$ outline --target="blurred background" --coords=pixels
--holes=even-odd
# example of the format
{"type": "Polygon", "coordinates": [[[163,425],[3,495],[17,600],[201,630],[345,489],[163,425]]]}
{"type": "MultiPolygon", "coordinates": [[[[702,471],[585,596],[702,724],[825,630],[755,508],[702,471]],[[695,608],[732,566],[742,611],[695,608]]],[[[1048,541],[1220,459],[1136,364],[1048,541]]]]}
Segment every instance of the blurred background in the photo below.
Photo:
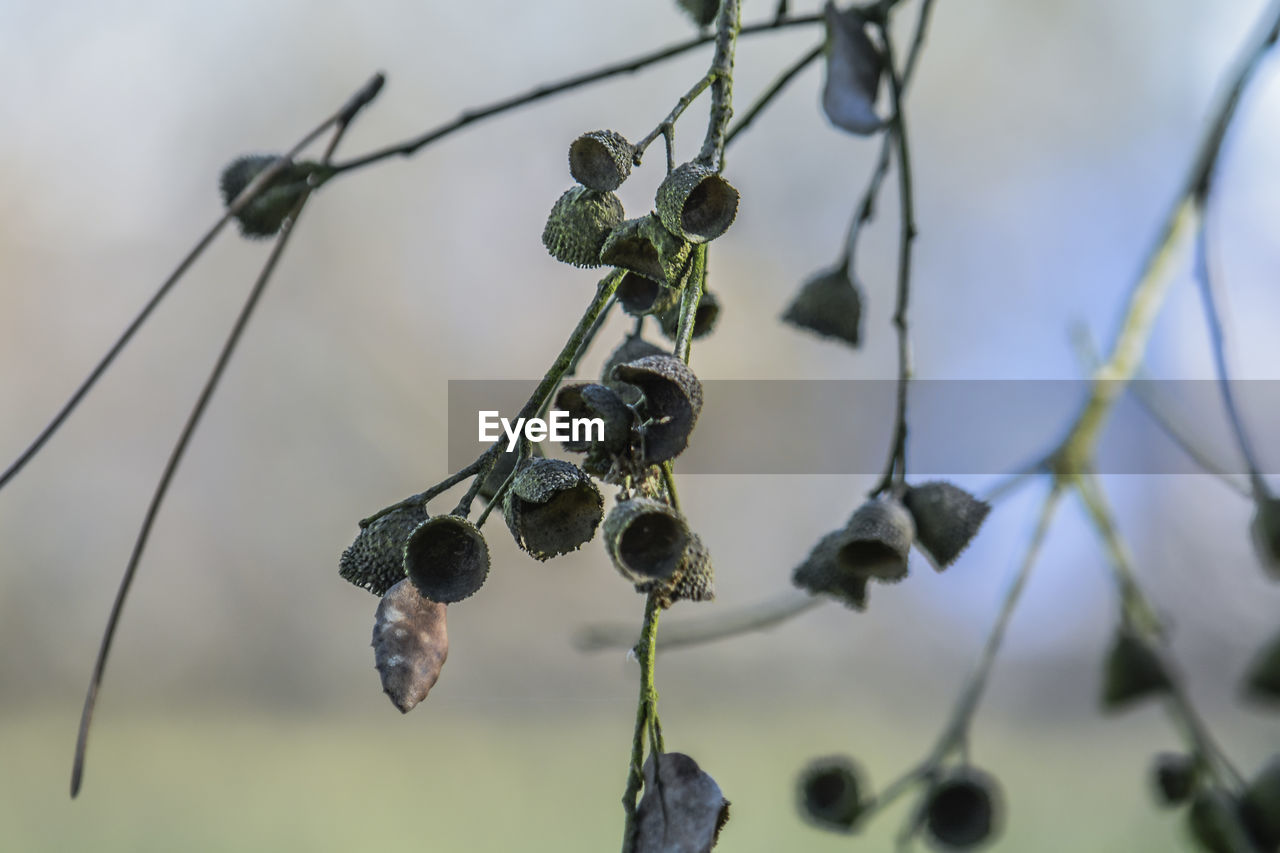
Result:
{"type": "MultiPolygon", "coordinates": [[[[333,182],[312,201],[168,496],[112,652],[79,801],[66,798],[76,722],[100,631],[156,476],[268,246],[224,234],[58,435],[0,497],[0,850],[596,850],[616,848],[638,673],[622,652],[581,655],[569,643],[578,626],[603,619],[639,622],[643,605],[595,544],[545,565],[522,555],[499,524],[489,526],[494,568],[482,593],[450,609],[451,657],[428,701],[404,718],[382,696],[368,643],[376,599],[338,578],[335,564],[362,516],[445,477],[445,400],[449,379],[534,379],[553,359],[599,276],[556,264],[539,244],[546,211],[570,182],[564,152],[579,132],[606,127],[641,137],[706,68],[709,49],[477,125],[421,152],[333,182]]],[[[0,3],[0,458],[20,453],[219,210],[217,174],[238,153],[284,150],[380,68],[388,87],[345,138],[347,156],[416,134],[470,106],[689,36],[690,24],[669,2],[496,4],[372,1],[0,3]]],[[[941,1],[909,101],[918,213],[913,316],[916,375],[931,379],[1076,379],[1082,374],[1067,332],[1076,321],[1109,342],[1128,286],[1187,167],[1218,80],[1265,4],[1259,0],[941,1]]],[[[729,851],[884,849],[899,820],[892,813],[856,839],[829,836],[799,822],[791,793],[797,771],[813,755],[850,752],[882,786],[930,749],[1024,549],[1042,483],[1001,502],[971,550],[943,576],[919,560],[906,583],[875,588],[866,614],[829,604],[770,631],[660,657],[657,675],[667,747],[692,754],[718,781],[735,808],[721,845],[729,851]]],[[[1188,850],[1180,819],[1153,806],[1146,779],[1150,755],[1179,741],[1154,704],[1112,719],[1098,712],[1099,668],[1117,612],[1102,553],[1078,506],[1067,501],[1015,619],[973,731],[972,758],[1004,782],[1008,811],[1001,851],[1188,850]]],[[[712,250],[712,284],[725,306],[717,333],[696,345],[693,365],[703,379],[892,378],[895,370],[892,313],[896,199],[890,180],[857,262],[867,293],[863,349],[855,353],[776,321],[800,281],[832,262],[879,145],[832,130],[817,109],[822,72],[814,65],[729,153],[727,175],[744,197],[737,224],[712,250]]],[[[1266,581],[1246,538],[1251,506],[1208,476],[1106,477],[1148,591],[1167,620],[1193,696],[1239,765],[1251,774],[1277,744],[1277,721],[1235,701],[1250,653],[1276,628],[1280,589],[1266,581]]],[[[685,511],[715,556],[718,602],[675,607],[664,623],[728,611],[786,591],[791,570],[820,535],[842,523],[872,483],[871,476],[697,476],[679,480],[685,511]]],[[[1212,212],[1225,266],[1234,371],[1239,378],[1276,379],[1280,252],[1280,69],[1272,58],[1257,76],[1228,140],[1212,212]]],[[[1146,364],[1153,378],[1213,377],[1197,293],[1183,274],[1162,311],[1146,364]]],[[[821,35],[810,26],[742,40],[735,98],[740,109],[821,35]]],[[[620,191],[632,216],[646,209],[662,173],[658,153],[620,191]]],[[[677,132],[678,152],[688,158],[701,138],[706,103],[697,103],[677,132]]],[[[591,376],[630,323],[615,315],[582,367],[591,376]]],[[[1254,421],[1255,438],[1274,467],[1273,423],[1254,421]]],[[[775,4],[746,0],[745,21],[767,20],[775,4]]],[[[980,490],[993,475],[958,480],[980,490]]]]}

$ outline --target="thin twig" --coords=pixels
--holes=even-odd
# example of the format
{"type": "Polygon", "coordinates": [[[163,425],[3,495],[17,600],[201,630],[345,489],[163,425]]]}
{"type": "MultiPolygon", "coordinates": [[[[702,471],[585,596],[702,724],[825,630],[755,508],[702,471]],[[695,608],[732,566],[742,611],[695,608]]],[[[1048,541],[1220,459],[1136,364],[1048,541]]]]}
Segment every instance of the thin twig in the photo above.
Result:
{"type": "Polygon", "coordinates": [[[694,249],[688,281],[682,292],[678,319],[676,339],[673,346],[673,355],[688,364],[690,356],[691,345],[697,310],[705,289],[708,249],[706,244],[700,244],[694,249]]]}
{"type": "Polygon", "coordinates": [[[741,0],[722,0],[716,21],[715,50],[709,74],[714,75],[711,85],[711,114],[703,144],[697,158],[698,162],[717,171],[722,169],[727,130],[732,113],[733,74],[736,44],[741,28],[741,0]]]}
{"type": "Polygon", "coordinates": [[[710,72],[705,75],[684,94],[668,114],[652,131],[635,143],[633,161],[635,165],[640,165],[644,154],[651,143],[659,137],[665,137],[667,146],[669,167],[674,158],[672,134],[676,122],[698,96],[710,86],[714,78],[714,74],[710,72]]]}
{"type": "Polygon", "coordinates": [[[622,800],[625,816],[622,849],[623,853],[629,853],[635,849],[637,825],[636,816],[638,795],[643,785],[644,748],[646,731],[657,726],[657,693],[654,681],[655,644],[659,617],[661,610],[658,593],[651,593],[647,596],[642,629],[635,650],[641,673],[636,719],[626,784],[622,800]]]}

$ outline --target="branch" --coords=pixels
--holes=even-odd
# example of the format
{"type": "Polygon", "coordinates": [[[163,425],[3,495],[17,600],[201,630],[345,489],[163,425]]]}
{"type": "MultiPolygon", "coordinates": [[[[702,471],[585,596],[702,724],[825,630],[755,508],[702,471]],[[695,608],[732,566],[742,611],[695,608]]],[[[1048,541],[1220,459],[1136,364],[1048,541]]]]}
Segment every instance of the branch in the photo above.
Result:
{"type": "Polygon", "coordinates": [[[741,0],[721,0],[716,26],[715,52],[709,74],[714,76],[711,86],[711,115],[704,141],[697,160],[710,168],[719,171],[723,168],[723,158],[729,121],[732,115],[733,70],[736,44],[741,26],[741,0]]]}

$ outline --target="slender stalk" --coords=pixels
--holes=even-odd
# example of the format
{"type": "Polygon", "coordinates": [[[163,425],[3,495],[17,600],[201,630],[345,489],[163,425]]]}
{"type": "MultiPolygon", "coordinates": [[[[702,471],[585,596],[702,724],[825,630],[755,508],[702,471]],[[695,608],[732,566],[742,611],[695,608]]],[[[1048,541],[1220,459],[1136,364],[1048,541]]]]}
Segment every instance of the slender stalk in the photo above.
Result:
{"type": "Polygon", "coordinates": [[[711,114],[703,144],[697,159],[702,164],[717,171],[721,170],[729,123],[732,115],[733,71],[737,39],[741,28],[741,0],[722,0],[716,22],[715,51],[709,74],[714,76],[711,86],[711,114]]]}
{"type": "Polygon", "coordinates": [[[707,244],[700,244],[695,248],[692,260],[692,266],[687,283],[682,293],[680,304],[676,338],[673,348],[673,355],[688,364],[690,356],[693,331],[698,307],[705,289],[708,249],[707,244]]]}
{"type": "Polygon", "coordinates": [[[669,168],[674,158],[672,136],[675,123],[699,95],[709,87],[714,79],[714,73],[708,72],[683,95],[669,113],[653,130],[634,145],[634,164],[639,165],[645,152],[651,143],[661,136],[667,140],[668,160],[669,168]]]}
{"type": "Polygon", "coordinates": [[[625,816],[622,849],[623,853],[630,853],[635,849],[637,825],[636,814],[639,793],[643,785],[643,766],[646,732],[658,725],[657,708],[657,693],[654,676],[655,647],[659,616],[661,612],[657,593],[652,593],[647,597],[642,628],[635,650],[641,673],[636,719],[625,789],[622,800],[625,816]]]}

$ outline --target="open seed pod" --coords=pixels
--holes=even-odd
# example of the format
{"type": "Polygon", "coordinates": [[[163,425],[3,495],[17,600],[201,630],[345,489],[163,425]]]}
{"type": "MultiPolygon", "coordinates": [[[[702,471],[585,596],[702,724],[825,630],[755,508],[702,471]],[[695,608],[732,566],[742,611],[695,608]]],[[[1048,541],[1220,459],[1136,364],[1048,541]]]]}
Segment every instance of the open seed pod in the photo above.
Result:
{"type": "Polygon", "coordinates": [[[699,767],[695,760],[682,753],[665,752],[658,755],[651,753],[643,766],[644,794],[637,806],[634,853],[709,853],[715,845],[720,831],[729,818],[729,804],[714,779],[699,767]]]}
{"type": "Polygon", "coordinates": [[[1248,832],[1260,850],[1280,850],[1280,755],[1273,755],[1256,777],[1249,783],[1240,801],[1241,817],[1248,832]]]}
{"type": "Polygon", "coordinates": [[[446,605],[425,599],[409,579],[403,578],[382,597],[376,612],[372,643],[375,654],[375,665],[379,672],[384,690],[401,712],[406,713],[423,700],[437,681],[448,654],[446,605]]]}
{"type": "Polygon", "coordinates": [[[826,535],[815,545],[806,559],[793,571],[792,584],[813,594],[827,595],[840,601],[848,607],[861,611],[866,609],[869,579],[867,575],[853,569],[839,558],[839,553],[846,540],[846,532],[842,529],[826,535]]]}
{"type": "Polygon", "coordinates": [[[916,486],[908,487],[903,497],[903,503],[914,521],[916,532],[915,544],[929,560],[936,570],[941,571],[953,563],[977,533],[990,510],[990,505],[951,483],[943,481],[935,481],[916,486]]]}
{"type": "Polygon", "coordinates": [[[600,261],[674,287],[679,287],[691,253],[691,244],[668,231],[653,213],[642,217],[624,221],[612,230],[600,251],[600,261]]]}
{"type": "Polygon", "coordinates": [[[1280,580],[1280,499],[1265,495],[1259,502],[1251,526],[1251,531],[1256,549],[1263,564],[1273,579],[1280,580]]]}
{"type": "MultiPolygon", "coordinates": [[[[696,339],[710,333],[716,326],[720,312],[720,301],[714,292],[704,290],[694,315],[692,337],[696,339]]],[[[678,303],[660,314],[661,331],[669,338],[675,340],[678,333],[680,310],[678,303]]]]}
{"type": "MultiPolygon", "coordinates": [[[[244,236],[253,238],[273,236],[277,232],[306,189],[308,178],[318,167],[316,163],[306,161],[296,163],[290,162],[271,181],[265,189],[235,215],[244,236]]],[[[276,161],[278,155],[248,155],[236,159],[223,170],[220,177],[220,190],[224,206],[228,207],[253,179],[276,161]]]]}
{"type": "Polygon", "coordinates": [[[553,206],[543,231],[542,242],[553,257],[560,261],[580,267],[595,267],[601,264],[601,250],[610,234],[623,220],[624,213],[622,204],[616,195],[575,186],[564,193],[553,206]]]}
{"type": "Polygon", "coordinates": [[[667,230],[693,243],[707,242],[720,236],[731,226],[736,216],[739,200],[739,192],[715,171],[697,163],[690,162],[681,165],[668,174],[657,190],[656,199],[657,213],[667,230]]]}
{"type": "Polygon", "coordinates": [[[353,542],[342,554],[339,561],[339,573],[342,578],[379,596],[383,595],[394,585],[405,578],[403,555],[405,543],[414,529],[429,517],[425,507],[418,505],[393,511],[377,519],[361,530],[353,542]]]}
{"type": "Polygon", "coordinates": [[[623,452],[629,444],[630,433],[634,420],[634,413],[614,390],[606,386],[593,383],[577,383],[563,386],[557,392],[554,408],[568,413],[571,418],[600,419],[603,423],[603,439],[597,442],[586,438],[576,441],[563,442],[562,446],[569,452],[587,452],[598,443],[607,453],[615,454],[623,452]]]}
{"type": "Polygon", "coordinates": [[[644,316],[650,314],[660,314],[678,307],[682,294],[681,290],[635,272],[627,271],[617,289],[617,301],[625,312],[633,316],[644,316]]]}
{"type": "Polygon", "coordinates": [[[802,817],[820,828],[843,832],[850,832],[867,806],[862,794],[861,770],[851,758],[840,754],[813,759],[802,772],[797,785],[798,807],[802,817]]]}
{"type": "Polygon", "coordinates": [[[489,568],[489,555],[487,545],[480,532],[471,522],[458,516],[446,515],[433,517],[416,527],[405,544],[404,561],[407,576],[427,599],[442,603],[454,603],[470,596],[484,584],[489,568]]]}
{"type": "Polygon", "coordinates": [[[601,375],[603,384],[615,391],[624,402],[633,405],[641,398],[640,390],[633,385],[613,378],[613,370],[617,365],[632,362],[651,355],[668,354],[667,351],[645,340],[637,334],[626,338],[607,358],[603,366],[601,375]]]}
{"type": "Polygon", "coordinates": [[[1101,702],[1104,710],[1119,711],[1147,697],[1168,692],[1171,688],[1171,681],[1155,650],[1131,628],[1122,625],[1117,631],[1106,660],[1103,692],[1101,702]]]}
{"type": "Polygon", "coordinates": [[[643,396],[639,409],[643,419],[637,431],[641,440],[641,459],[646,464],[656,464],[676,457],[686,448],[702,407],[702,388],[700,382],[684,362],[673,356],[664,354],[650,356],[614,367],[612,376],[639,388],[643,396]]]}
{"type": "Polygon", "coordinates": [[[590,189],[602,192],[609,192],[618,188],[630,174],[633,165],[634,147],[620,134],[611,130],[601,130],[582,134],[570,145],[568,157],[570,173],[579,183],[590,189]]]}
{"type": "Polygon", "coordinates": [[[1280,705],[1280,632],[1267,642],[1259,651],[1250,665],[1245,681],[1245,693],[1248,698],[1264,704],[1280,705]]]}
{"type": "Polygon", "coordinates": [[[899,501],[891,497],[869,499],[856,510],[846,526],[844,539],[836,556],[852,570],[869,577],[888,582],[899,581],[907,575],[909,551],[916,532],[912,517],[899,501]]]}
{"type": "MultiPolygon", "coordinates": [[[[500,452],[497,456],[494,464],[482,483],[478,493],[479,497],[486,501],[491,501],[514,470],[519,454],[518,449],[500,452]]],[[[531,443],[531,457],[542,458],[544,454],[540,443],[531,443]]]]}
{"type": "Polygon", "coordinates": [[[576,466],[562,460],[532,458],[523,461],[517,469],[514,482],[504,501],[503,508],[505,520],[518,545],[539,561],[578,549],[593,537],[603,515],[603,498],[587,474],[576,466]]]}
{"type": "Polygon", "coordinates": [[[930,787],[924,807],[924,822],[931,839],[945,849],[968,849],[978,846],[999,832],[1001,813],[1001,797],[999,783],[989,773],[973,767],[964,767],[950,772],[935,780],[930,787]]]}
{"type": "Polygon", "coordinates": [[[615,566],[623,576],[635,584],[668,581],[674,577],[679,568],[691,535],[684,518],[668,504],[649,498],[633,498],[616,504],[605,519],[603,530],[606,548],[615,566]]]}
{"type": "Polygon", "coordinates": [[[1239,803],[1228,792],[1212,787],[1198,794],[1188,812],[1188,827],[1201,848],[1216,853],[1237,853],[1259,849],[1251,843],[1241,818],[1239,803]]]}
{"type": "Polygon", "coordinates": [[[659,592],[658,604],[665,609],[669,608],[678,600],[701,601],[714,601],[714,571],[707,548],[697,534],[691,532],[684,552],[674,575],[666,581],[651,581],[636,585],[636,590],[642,593],[659,592]]]}
{"type": "Polygon", "coordinates": [[[1193,756],[1181,753],[1160,753],[1155,758],[1152,765],[1152,781],[1157,801],[1164,806],[1177,806],[1187,801],[1194,792],[1199,774],[1199,764],[1193,756]]]}
{"type": "Polygon", "coordinates": [[[860,345],[860,325],[862,306],[861,290],[852,280],[847,270],[837,269],[817,275],[806,282],[781,316],[783,321],[798,328],[813,332],[821,336],[839,339],[856,348],[860,345]]]}

